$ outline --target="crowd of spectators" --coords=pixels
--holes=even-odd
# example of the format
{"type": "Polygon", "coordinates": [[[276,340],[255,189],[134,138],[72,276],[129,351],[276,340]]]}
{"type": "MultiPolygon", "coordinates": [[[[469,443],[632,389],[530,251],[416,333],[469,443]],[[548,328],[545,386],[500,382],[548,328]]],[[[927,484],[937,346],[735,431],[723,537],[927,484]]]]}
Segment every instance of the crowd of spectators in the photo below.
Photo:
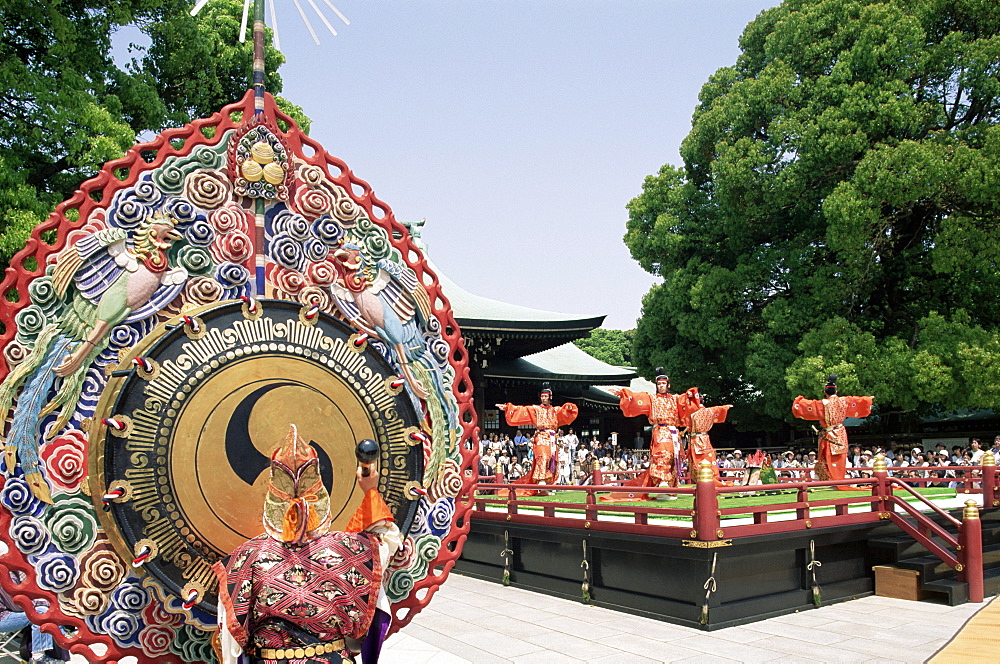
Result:
{"type": "MultiPolygon", "coordinates": [[[[958,488],[966,474],[960,467],[981,465],[983,456],[988,448],[977,438],[972,438],[968,445],[953,445],[949,447],[943,443],[925,447],[905,445],[893,442],[884,447],[851,445],[848,455],[848,478],[870,477],[876,456],[881,454],[885,457],[889,475],[906,479],[929,480],[920,484],[958,488]]],[[[811,478],[816,477],[812,471],[817,459],[815,450],[789,449],[778,455],[773,464],[779,477],[802,477],[805,473],[811,478]]],[[[1000,460],[1000,436],[996,436],[990,449],[1000,460]]],[[[978,476],[978,471],[970,471],[972,476],[978,476]]]]}
{"type": "MultiPolygon", "coordinates": [[[[889,474],[896,477],[918,480],[920,484],[958,488],[967,475],[960,467],[981,465],[983,454],[989,448],[1000,462],[1000,436],[996,436],[990,448],[974,437],[967,445],[913,446],[892,442],[883,447],[851,445],[848,456],[848,478],[870,477],[876,454],[882,454],[886,458],[889,474]]],[[[645,470],[649,465],[649,451],[623,448],[610,439],[602,442],[595,437],[582,442],[572,429],[560,430],[557,434],[557,466],[559,470],[558,484],[578,484],[588,481],[595,460],[604,473],[612,473],[608,480],[625,479],[636,471],[645,470]]],[[[480,440],[480,476],[492,476],[498,468],[507,482],[516,480],[531,472],[532,454],[529,431],[519,431],[512,440],[506,433],[491,433],[480,440]]],[[[816,449],[790,448],[784,451],[766,454],[779,478],[794,479],[815,479],[816,449]]],[[[722,477],[739,482],[748,466],[741,450],[718,452],[718,463],[722,477]]],[[[972,477],[978,476],[978,471],[968,471],[972,477]]],[[[686,475],[686,464],[682,463],[682,473],[686,475]]],[[[760,459],[763,455],[755,454],[754,458],[760,459]]]]}
{"type": "MultiPolygon", "coordinates": [[[[581,440],[572,429],[560,429],[557,433],[557,463],[559,484],[578,484],[590,477],[595,460],[603,472],[641,471],[649,467],[649,451],[628,449],[615,444],[614,440],[599,441],[596,436],[587,441],[581,440]]],[[[492,476],[499,469],[506,481],[516,480],[530,473],[532,462],[532,446],[530,442],[531,431],[519,431],[512,440],[507,433],[492,433],[480,439],[480,456],[479,475],[492,476]]]]}

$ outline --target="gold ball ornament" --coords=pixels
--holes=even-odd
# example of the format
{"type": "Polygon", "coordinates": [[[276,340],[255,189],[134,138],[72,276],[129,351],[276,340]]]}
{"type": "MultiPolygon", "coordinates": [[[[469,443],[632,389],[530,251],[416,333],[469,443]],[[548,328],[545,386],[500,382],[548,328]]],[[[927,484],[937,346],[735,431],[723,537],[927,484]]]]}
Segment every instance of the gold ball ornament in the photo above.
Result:
{"type": "Polygon", "coordinates": [[[263,169],[256,161],[249,159],[242,163],[241,170],[243,176],[247,181],[255,182],[259,181],[263,176],[263,169]]]}
{"type": "Polygon", "coordinates": [[[251,157],[257,162],[261,164],[271,164],[274,160],[274,151],[270,144],[264,141],[258,141],[251,148],[251,157]]]}
{"type": "Polygon", "coordinates": [[[263,167],[263,178],[269,183],[273,185],[278,185],[285,179],[285,170],[280,164],[271,162],[263,167]]]}

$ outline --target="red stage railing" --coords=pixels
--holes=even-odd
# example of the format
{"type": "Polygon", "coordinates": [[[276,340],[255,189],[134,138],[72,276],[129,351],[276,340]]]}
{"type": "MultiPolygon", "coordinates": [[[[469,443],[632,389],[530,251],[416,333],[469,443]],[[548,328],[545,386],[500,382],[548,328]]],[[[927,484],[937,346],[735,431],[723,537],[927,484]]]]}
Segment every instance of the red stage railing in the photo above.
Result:
{"type": "Polygon", "coordinates": [[[594,485],[534,485],[506,483],[499,469],[494,477],[481,477],[476,489],[474,518],[486,520],[706,541],[890,520],[959,574],[959,579],[969,583],[970,601],[983,601],[982,533],[978,508],[973,500],[966,501],[961,521],[928,500],[913,488],[957,483],[956,491],[983,495],[984,510],[1000,506],[1000,484],[993,454],[985,453],[982,466],[887,468],[883,457],[879,456],[868,477],[820,481],[784,477],[774,484],[715,486],[711,465],[704,461],[694,486],[666,487],[630,487],[634,491],[655,496],[661,495],[694,496],[694,510],[640,504],[616,505],[599,502],[599,495],[622,491],[621,485],[604,483],[606,475],[630,475],[629,471],[601,471],[596,464],[588,477],[594,485]],[[719,496],[771,491],[784,492],[795,491],[795,500],[783,503],[720,508],[719,496]],[[583,491],[586,495],[585,504],[533,499],[529,496],[517,496],[517,489],[552,492],[583,491]],[[871,494],[810,500],[810,490],[835,487],[870,488],[871,494]],[[957,537],[895,492],[899,492],[920,503],[958,530],[957,537]],[[690,519],[691,526],[650,521],[650,515],[690,519]],[[954,478],[931,477],[930,472],[956,470],[954,478]],[[726,518],[745,517],[753,523],[725,525],[726,518]],[[771,519],[773,512],[785,512],[779,521],[771,519]],[[831,508],[833,513],[814,514],[815,510],[831,508]]]}

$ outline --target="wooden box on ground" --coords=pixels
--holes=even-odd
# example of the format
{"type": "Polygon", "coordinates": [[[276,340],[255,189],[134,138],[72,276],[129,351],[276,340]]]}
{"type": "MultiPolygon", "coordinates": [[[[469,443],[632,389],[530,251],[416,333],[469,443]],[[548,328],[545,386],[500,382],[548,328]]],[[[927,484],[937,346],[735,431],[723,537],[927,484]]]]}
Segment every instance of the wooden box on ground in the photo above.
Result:
{"type": "Polygon", "coordinates": [[[874,566],[875,578],[875,593],[879,596],[918,601],[929,597],[929,593],[921,589],[920,572],[916,570],[904,569],[888,566],[874,566]]]}

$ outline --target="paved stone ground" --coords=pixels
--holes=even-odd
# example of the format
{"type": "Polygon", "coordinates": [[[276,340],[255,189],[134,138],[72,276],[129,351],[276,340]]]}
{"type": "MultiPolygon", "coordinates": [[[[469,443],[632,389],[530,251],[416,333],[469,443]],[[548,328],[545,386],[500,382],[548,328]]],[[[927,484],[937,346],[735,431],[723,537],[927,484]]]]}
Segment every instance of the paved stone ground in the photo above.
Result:
{"type": "Polygon", "coordinates": [[[381,661],[387,664],[459,664],[588,662],[601,663],[702,662],[734,662],[913,663],[924,662],[961,628],[968,619],[987,603],[954,607],[928,602],[914,602],[873,596],[737,627],[707,632],[565,600],[452,574],[430,603],[408,626],[388,640],[381,661]]]}

